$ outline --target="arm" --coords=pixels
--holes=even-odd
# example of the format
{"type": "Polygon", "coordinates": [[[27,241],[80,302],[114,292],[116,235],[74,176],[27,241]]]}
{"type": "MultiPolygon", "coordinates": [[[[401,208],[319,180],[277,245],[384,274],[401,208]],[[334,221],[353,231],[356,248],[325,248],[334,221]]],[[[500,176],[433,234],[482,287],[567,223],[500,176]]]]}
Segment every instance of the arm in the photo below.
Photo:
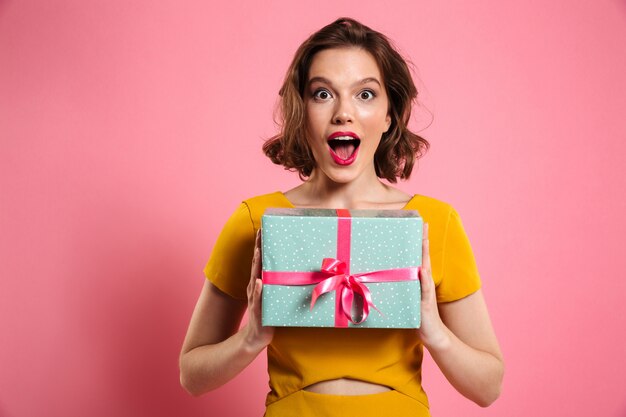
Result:
{"type": "Polygon", "coordinates": [[[464,298],[453,302],[437,304],[435,286],[431,273],[428,234],[428,229],[425,225],[423,245],[423,265],[420,275],[422,287],[422,325],[420,335],[423,343],[447,379],[461,394],[483,407],[488,406],[496,400],[500,393],[504,370],[503,358],[491,323],[483,296],[480,290],[464,298]]]}
{"type": "Polygon", "coordinates": [[[261,262],[259,233],[257,235],[250,282],[248,286],[248,302],[236,300],[216,288],[207,280],[203,288],[193,313],[180,356],[179,364],[181,385],[191,394],[196,396],[217,388],[232,379],[253,361],[256,357],[271,341],[274,328],[261,326],[261,262]],[[248,304],[248,323],[238,331],[241,320],[248,304]]]}

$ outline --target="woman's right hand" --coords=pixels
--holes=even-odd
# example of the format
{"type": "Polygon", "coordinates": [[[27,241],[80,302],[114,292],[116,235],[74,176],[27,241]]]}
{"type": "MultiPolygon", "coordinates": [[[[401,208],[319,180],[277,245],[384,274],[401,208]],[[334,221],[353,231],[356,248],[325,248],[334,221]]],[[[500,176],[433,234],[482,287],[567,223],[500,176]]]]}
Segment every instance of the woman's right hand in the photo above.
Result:
{"type": "Polygon", "coordinates": [[[180,376],[182,386],[193,395],[200,395],[221,386],[233,378],[250,364],[271,341],[274,333],[274,328],[261,326],[261,258],[260,235],[257,234],[249,284],[247,291],[248,322],[240,328],[241,320],[246,308],[245,302],[234,298],[223,292],[206,280],[194,311],[180,356],[180,376]]]}
{"type": "Polygon", "coordinates": [[[261,321],[262,285],[261,274],[262,268],[261,245],[261,230],[259,229],[256,236],[254,254],[252,264],[250,280],[247,287],[248,309],[248,322],[244,328],[245,334],[245,341],[250,348],[255,351],[259,351],[266,347],[272,340],[274,333],[274,327],[266,326],[262,326],[261,321]]]}

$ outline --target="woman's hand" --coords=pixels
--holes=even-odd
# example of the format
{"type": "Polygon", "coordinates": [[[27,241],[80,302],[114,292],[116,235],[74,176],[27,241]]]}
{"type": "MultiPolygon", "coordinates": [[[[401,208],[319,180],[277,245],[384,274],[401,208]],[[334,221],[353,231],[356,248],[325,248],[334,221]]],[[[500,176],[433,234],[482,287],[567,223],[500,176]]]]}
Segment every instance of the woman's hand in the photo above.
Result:
{"type": "Polygon", "coordinates": [[[425,223],[423,238],[423,259],[420,278],[422,288],[421,303],[422,320],[419,334],[423,344],[450,383],[462,394],[483,407],[490,405],[499,396],[503,377],[504,367],[502,356],[488,314],[481,290],[453,302],[443,303],[438,307],[434,281],[432,277],[429,250],[428,225],[425,223]]]}
{"type": "Polygon", "coordinates": [[[257,234],[250,281],[247,289],[248,302],[235,299],[224,293],[206,280],[194,311],[180,356],[180,372],[181,384],[191,395],[199,395],[219,387],[229,381],[249,365],[272,340],[274,328],[261,326],[261,262],[260,235],[257,234]],[[248,313],[248,321],[245,326],[240,328],[240,324],[247,307],[248,313]]]}
{"type": "Polygon", "coordinates": [[[261,321],[262,285],[261,274],[262,268],[261,245],[261,229],[256,234],[255,246],[250,279],[247,289],[248,305],[248,321],[244,329],[245,333],[245,340],[249,347],[254,351],[258,351],[264,348],[271,342],[274,332],[274,327],[262,326],[261,321]]]}
{"type": "Polygon", "coordinates": [[[419,329],[419,334],[423,344],[428,349],[440,347],[447,343],[448,333],[447,329],[440,316],[437,303],[435,285],[432,276],[429,248],[428,229],[428,225],[426,222],[423,227],[422,252],[422,266],[420,270],[421,296],[421,326],[419,329]]]}

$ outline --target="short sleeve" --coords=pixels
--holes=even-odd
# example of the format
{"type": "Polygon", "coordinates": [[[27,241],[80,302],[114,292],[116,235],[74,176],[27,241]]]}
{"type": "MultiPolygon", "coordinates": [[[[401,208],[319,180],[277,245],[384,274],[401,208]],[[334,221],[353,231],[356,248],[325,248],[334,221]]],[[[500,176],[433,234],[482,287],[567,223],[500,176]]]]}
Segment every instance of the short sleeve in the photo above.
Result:
{"type": "Polygon", "coordinates": [[[215,244],[209,260],[204,270],[205,277],[221,291],[236,299],[247,300],[247,286],[249,281],[255,242],[255,230],[248,205],[243,202],[226,222],[215,244]]]}
{"type": "Polygon", "coordinates": [[[450,208],[442,243],[441,272],[441,279],[436,289],[438,302],[448,302],[457,300],[466,297],[481,288],[481,282],[476,263],[470,243],[457,212],[452,208],[450,208]]]}

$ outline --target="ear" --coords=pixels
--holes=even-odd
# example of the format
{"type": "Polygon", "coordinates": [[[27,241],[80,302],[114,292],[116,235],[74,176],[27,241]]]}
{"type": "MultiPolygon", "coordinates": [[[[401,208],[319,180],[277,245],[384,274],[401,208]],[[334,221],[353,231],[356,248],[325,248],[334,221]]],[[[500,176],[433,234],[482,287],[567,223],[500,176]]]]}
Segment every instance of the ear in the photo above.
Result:
{"type": "Polygon", "coordinates": [[[388,113],[385,119],[386,128],[384,132],[382,133],[386,133],[389,129],[391,124],[391,117],[388,113]]]}

